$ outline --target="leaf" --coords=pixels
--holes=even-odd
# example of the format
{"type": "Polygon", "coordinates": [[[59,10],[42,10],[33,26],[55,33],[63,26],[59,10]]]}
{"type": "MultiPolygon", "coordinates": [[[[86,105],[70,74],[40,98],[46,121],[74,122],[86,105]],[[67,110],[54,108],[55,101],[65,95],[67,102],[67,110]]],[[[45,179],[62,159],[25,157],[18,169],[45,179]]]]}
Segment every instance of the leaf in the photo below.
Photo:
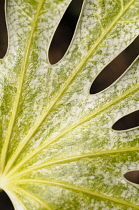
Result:
{"type": "Polygon", "coordinates": [[[0,168],[0,188],[6,192],[12,201],[15,209],[37,210],[48,209],[64,210],[69,209],[89,210],[94,209],[139,209],[138,190],[138,185],[133,185],[124,178],[124,174],[129,171],[138,170],[139,131],[138,127],[128,130],[119,132],[112,129],[113,124],[122,117],[137,110],[139,106],[139,90],[138,57],[123,76],[109,87],[98,94],[90,95],[89,92],[92,82],[103,69],[136,38],[139,33],[139,0],[84,0],[84,5],[74,38],[71,45],[63,59],[55,65],[51,65],[48,60],[48,49],[56,29],[71,0],[8,0],[6,6],[9,37],[9,46],[7,54],[0,62],[1,119],[0,168]]]}

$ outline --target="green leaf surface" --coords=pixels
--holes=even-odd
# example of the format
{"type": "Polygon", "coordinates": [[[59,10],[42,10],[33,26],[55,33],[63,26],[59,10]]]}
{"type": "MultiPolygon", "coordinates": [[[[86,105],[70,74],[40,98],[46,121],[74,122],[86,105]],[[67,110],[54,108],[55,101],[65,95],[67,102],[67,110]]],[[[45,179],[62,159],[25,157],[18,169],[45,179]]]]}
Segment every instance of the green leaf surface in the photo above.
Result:
{"type": "Polygon", "coordinates": [[[1,133],[0,146],[0,186],[9,196],[16,210],[97,210],[129,210],[139,209],[138,187],[126,181],[123,176],[127,171],[139,169],[139,128],[135,128],[119,132],[112,129],[112,125],[120,118],[139,109],[139,63],[138,58],[118,80],[109,87],[98,94],[90,95],[89,90],[93,81],[104,68],[109,63],[133,41],[139,33],[139,0],[85,0],[82,11],[73,40],[66,54],[61,61],[54,65],[49,64],[48,52],[51,41],[58,25],[71,0],[7,0],[6,11],[9,41],[8,53],[0,62],[0,127],[1,133]]]}

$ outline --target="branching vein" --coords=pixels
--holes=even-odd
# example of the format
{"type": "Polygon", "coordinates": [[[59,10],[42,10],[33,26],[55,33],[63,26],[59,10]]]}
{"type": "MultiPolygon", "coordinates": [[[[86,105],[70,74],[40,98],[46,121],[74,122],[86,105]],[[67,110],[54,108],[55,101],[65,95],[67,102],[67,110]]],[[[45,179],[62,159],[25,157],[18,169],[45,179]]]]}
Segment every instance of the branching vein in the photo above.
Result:
{"type": "Polygon", "coordinates": [[[18,2],[14,1],[15,4],[20,11],[30,20],[32,20],[32,17],[27,14],[17,3],[18,2]]]}
{"type": "Polygon", "coordinates": [[[94,158],[104,156],[106,156],[118,154],[123,154],[131,152],[135,152],[139,151],[139,147],[131,147],[127,148],[123,148],[114,150],[96,151],[93,151],[95,152],[85,154],[77,155],[60,159],[51,161],[48,161],[41,164],[30,167],[27,169],[18,173],[14,174],[12,173],[18,170],[17,169],[15,166],[14,170],[9,173],[7,177],[10,177],[10,179],[14,179],[22,176],[35,170],[42,169],[48,167],[52,165],[58,164],[69,163],[67,162],[77,161],[83,159],[90,158],[94,158]]]}
{"type": "Polygon", "coordinates": [[[23,85],[24,83],[24,79],[28,63],[29,56],[32,43],[34,33],[38,17],[44,0],[41,0],[39,4],[38,9],[34,18],[31,32],[30,33],[26,47],[23,60],[21,67],[21,73],[19,85],[17,89],[17,93],[14,104],[13,103],[13,108],[12,115],[10,120],[4,145],[2,150],[1,167],[1,171],[3,171],[6,163],[6,161],[8,149],[9,144],[13,129],[14,124],[16,117],[19,104],[22,92],[23,85]]]}
{"type": "Polygon", "coordinates": [[[34,179],[26,179],[24,180],[15,180],[15,183],[19,183],[18,182],[23,184],[25,183],[27,184],[32,183],[36,184],[37,183],[43,184],[56,186],[71,190],[77,192],[81,192],[83,193],[91,196],[100,198],[104,200],[108,200],[112,202],[116,203],[123,206],[135,208],[133,209],[139,209],[139,206],[133,204],[129,202],[125,201],[121,199],[116,198],[109,196],[93,191],[90,190],[85,188],[72,185],[71,184],[63,183],[55,181],[44,180],[34,179]]]}
{"type": "Polygon", "coordinates": [[[15,190],[16,188],[18,192],[19,190],[21,193],[26,195],[30,198],[34,200],[40,204],[44,207],[47,209],[45,210],[52,210],[52,208],[45,202],[47,201],[44,201],[41,199],[36,195],[32,193],[27,191],[28,190],[23,190],[23,189],[19,187],[15,187],[14,185],[15,190]]]}

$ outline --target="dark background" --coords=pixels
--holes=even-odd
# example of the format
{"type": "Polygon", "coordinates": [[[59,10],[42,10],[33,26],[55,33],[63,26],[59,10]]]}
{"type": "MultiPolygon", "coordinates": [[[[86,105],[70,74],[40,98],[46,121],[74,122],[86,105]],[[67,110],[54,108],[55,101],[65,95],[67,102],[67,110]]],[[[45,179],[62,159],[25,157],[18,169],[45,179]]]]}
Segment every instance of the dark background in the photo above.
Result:
{"type": "MultiPolygon", "coordinates": [[[[59,25],[56,31],[49,50],[49,59],[51,64],[55,64],[62,58],[66,51],[71,41],[82,6],[83,0],[73,0],[71,4],[65,13],[62,20],[59,25]]],[[[94,82],[90,88],[90,94],[94,94],[101,91],[107,87],[115,81],[128,67],[138,55],[139,49],[139,37],[137,37],[135,41],[123,52],[103,70],[94,82]]],[[[0,58],[3,58],[6,53],[8,44],[8,38],[5,20],[4,4],[5,0],[0,0],[0,58]]],[[[112,127],[117,130],[126,129],[136,126],[139,126],[139,110],[131,115],[121,120],[112,127]]],[[[5,192],[0,192],[0,210],[14,210],[13,206],[5,192]]],[[[133,173],[133,172],[126,175],[127,179],[136,183],[139,183],[139,172],[133,173]]]]}

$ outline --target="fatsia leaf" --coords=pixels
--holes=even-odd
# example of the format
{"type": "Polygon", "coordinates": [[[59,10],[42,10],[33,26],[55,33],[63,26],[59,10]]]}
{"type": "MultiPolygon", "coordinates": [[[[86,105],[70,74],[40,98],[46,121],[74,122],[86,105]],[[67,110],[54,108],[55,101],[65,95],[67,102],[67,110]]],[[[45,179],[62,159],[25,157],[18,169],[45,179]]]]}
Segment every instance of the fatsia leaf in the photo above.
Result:
{"type": "Polygon", "coordinates": [[[124,174],[131,170],[139,169],[138,157],[139,143],[139,132],[138,127],[119,132],[112,129],[113,124],[122,117],[137,110],[139,106],[139,63],[137,58],[124,74],[108,88],[94,95],[90,95],[89,91],[92,83],[100,72],[139,35],[139,0],[85,0],[73,39],[63,59],[55,65],[49,64],[48,53],[50,44],[57,27],[71,0],[7,0],[6,12],[9,41],[8,53],[0,62],[1,119],[0,164],[0,188],[6,192],[12,201],[16,210],[65,209],[85,210],[98,209],[139,209],[138,190],[138,185],[134,185],[124,179],[124,174]]]}

